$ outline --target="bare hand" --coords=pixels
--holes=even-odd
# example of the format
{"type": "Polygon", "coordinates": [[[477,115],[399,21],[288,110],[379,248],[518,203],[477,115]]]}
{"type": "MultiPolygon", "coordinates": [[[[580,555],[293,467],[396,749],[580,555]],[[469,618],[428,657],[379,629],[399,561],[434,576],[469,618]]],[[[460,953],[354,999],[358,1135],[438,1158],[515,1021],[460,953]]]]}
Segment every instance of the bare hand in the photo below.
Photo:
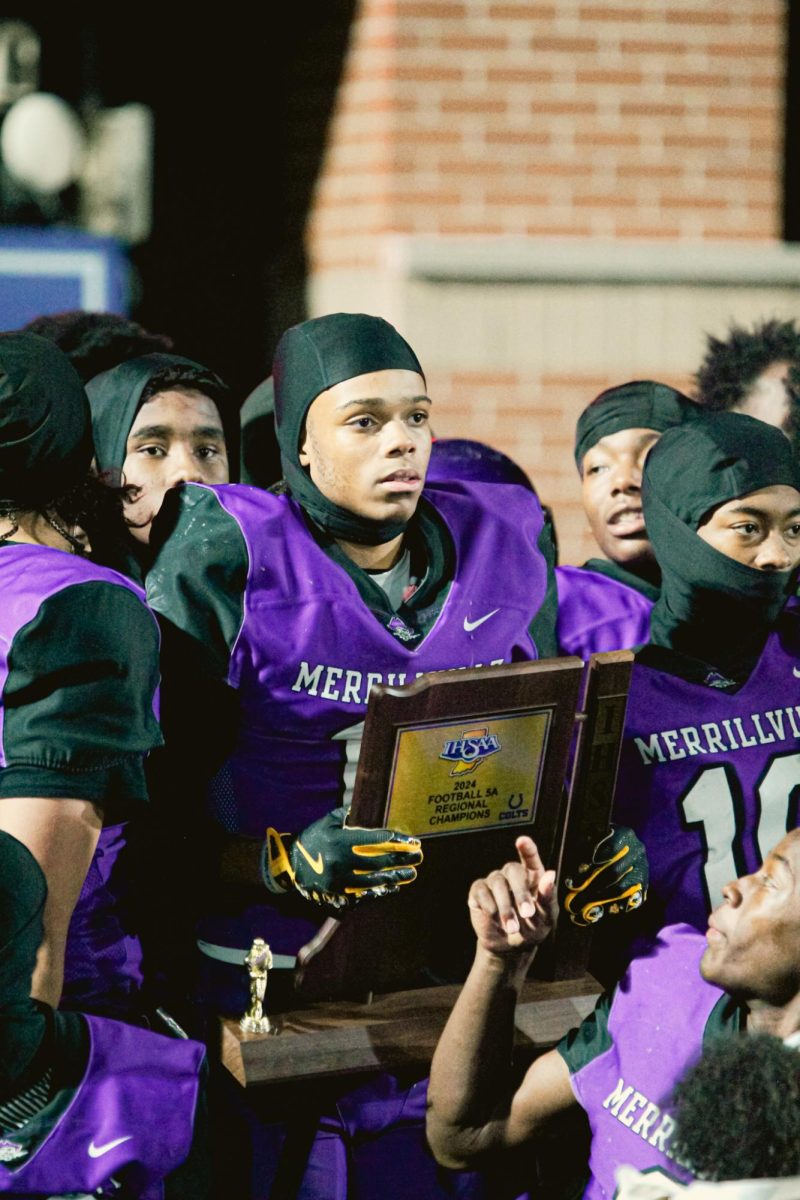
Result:
{"type": "Polygon", "coordinates": [[[506,863],[504,867],[473,883],[468,898],[471,920],[479,943],[487,950],[497,955],[534,948],[547,938],[557,919],[557,904],[555,892],[555,872],[545,870],[535,843],[529,836],[520,836],[515,843],[519,861],[506,863]]]}

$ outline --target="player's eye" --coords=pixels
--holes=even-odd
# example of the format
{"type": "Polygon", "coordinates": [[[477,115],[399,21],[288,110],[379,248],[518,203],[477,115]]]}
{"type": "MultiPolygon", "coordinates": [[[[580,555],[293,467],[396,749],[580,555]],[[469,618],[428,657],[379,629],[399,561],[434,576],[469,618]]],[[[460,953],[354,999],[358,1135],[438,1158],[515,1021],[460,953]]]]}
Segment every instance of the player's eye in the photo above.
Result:
{"type": "Polygon", "coordinates": [[[753,522],[742,522],[733,526],[734,530],[743,535],[750,536],[758,532],[758,525],[753,522]]]}
{"type": "Polygon", "coordinates": [[[597,475],[607,470],[609,465],[597,463],[587,468],[585,473],[589,475],[597,475]]]}
{"type": "Polygon", "coordinates": [[[200,458],[207,460],[218,455],[219,453],[219,447],[212,445],[205,445],[197,448],[195,452],[197,453],[200,458]]]}
{"type": "Polygon", "coordinates": [[[355,418],[349,422],[350,426],[360,429],[368,429],[374,427],[377,423],[374,417],[367,415],[362,415],[355,418]]]}
{"type": "Polygon", "coordinates": [[[428,422],[429,418],[428,412],[424,410],[419,410],[412,413],[410,419],[413,424],[419,426],[423,425],[428,422]]]}
{"type": "Polygon", "coordinates": [[[140,449],[136,452],[142,455],[154,458],[159,458],[166,455],[166,451],[164,447],[157,445],[146,445],[139,448],[140,449]]]}

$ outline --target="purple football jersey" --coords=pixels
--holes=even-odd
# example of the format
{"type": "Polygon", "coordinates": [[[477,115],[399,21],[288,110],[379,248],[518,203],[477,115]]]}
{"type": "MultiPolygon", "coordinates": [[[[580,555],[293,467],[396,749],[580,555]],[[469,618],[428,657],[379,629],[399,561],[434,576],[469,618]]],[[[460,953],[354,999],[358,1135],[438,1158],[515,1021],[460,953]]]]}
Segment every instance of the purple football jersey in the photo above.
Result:
{"type": "Polygon", "coordinates": [[[86,1017],[91,1045],[85,1075],[66,1106],[54,1111],[55,1102],[21,1129],[0,1138],[0,1194],[38,1194],[49,1196],[79,1192],[102,1196],[118,1195],[118,1180],[125,1183],[123,1194],[154,1200],[161,1195],[159,1182],[185,1160],[190,1150],[204,1049],[198,1042],[171,1038],[103,1018],[86,1017]]]}
{"type": "MultiPolygon", "coordinates": [[[[377,621],[347,572],[332,560],[310,535],[301,508],[291,499],[236,486],[213,489],[221,506],[235,519],[245,539],[249,561],[243,621],[231,655],[228,683],[238,690],[241,716],[237,747],[220,776],[224,785],[212,790],[217,816],[226,827],[259,838],[270,824],[283,831],[298,831],[341,804],[354,779],[369,691],[373,683],[402,684],[425,672],[538,658],[529,628],[546,595],[547,567],[537,543],[543,524],[542,510],[533,494],[520,487],[454,483],[426,489],[426,495],[448,525],[456,550],[456,571],[442,611],[424,639],[410,647],[377,621]]],[[[292,955],[313,935],[320,917],[311,909],[305,917],[278,911],[274,905],[266,910],[259,906],[232,918],[207,918],[202,925],[202,938],[212,943],[248,948],[255,932],[268,937],[275,953],[292,955]]]]}
{"type": "Polygon", "coordinates": [[[797,826],[800,781],[800,612],[792,606],[783,611],[748,681],[734,694],[668,674],[641,663],[634,663],[614,806],[615,822],[632,826],[647,847],[650,870],[649,910],[660,925],[683,921],[705,931],[708,913],[721,902],[723,885],[743,874],[753,872],[787,831],[797,826]]]}
{"type": "Polygon", "coordinates": [[[525,488],[454,484],[431,487],[425,494],[450,528],[456,549],[456,572],[442,612],[424,639],[411,647],[385,629],[365,604],[350,576],[324,552],[309,532],[300,507],[287,498],[234,487],[216,489],[220,504],[238,522],[250,557],[242,625],[231,657],[228,681],[239,692],[241,711],[240,734],[230,765],[236,831],[261,837],[267,824],[298,831],[342,802],[348,731],[364,720],[369,690],[374,683],[403,684],[426,672],[537,658],[529,627],[544,600],[547,582],[546,563],[536,543],[544,523],[538,501],[525,488]]]}
{"type": "MultiPolygon", "coordinates": [[[[645,1170],[658,1167],[679,1181],[693,1178],[670,1155],[670,1140],[675,1126],[669,1111],[671,1092],[682,1075],[701,1055],[706,1028],[716,1005],[726,1003],[724,991],[703,981],[698,969],[706,940],[687,925],[664,928],[648,954],[634,960],[614,994],[608,1015],[607,1036],[587,1062],[582,1062],[580,1053],[569,1037],[559,1047],[570,1067],[573,1092],[588,1117],[592,1132],[590,1160],[591,1179],[584,1196],[585,1200],[610,1200],[615,1193],[615,1169],[624,1163],[645,1170]]],[[[730,1029],[738,1027],[734,1017],[730,1029]]]]}
{"type": "MultiPolygon", "coordinates": [[[[104,828],[73,914],[67,942],[63,1003],[72,1009],[96,1008],[115,1015],[124,1015],[129,999],[141,985],[141,948],[137,937],[125,924],[125,824],[104,828]]],[[[0,698],[4,692],[9,670],[9,657],[16,635],[36,617],[43,603],[64,589],[87,583],[109,583],[127,590],[145,604],[143,591],[123,575],[80,558],[46,547],[21,544],[4,546],[0,555],[0,589],[4,598],[0,614],[0,698]]],[[[0,699],[0,767],[6,765],[3,719],[4,707],[0,699]]],[[[153,698],[153,710],[157,716],[157,697],[153,698]]],[[[154,621],[154,639],[158,634],[154,621]]]]}
{"type": "Polygon", "coordinates": [[[126,857],[127,844],[126,823],[102,827],[95,852],[73,913],[68,932],[61,1006],[74,1011],[94,1011],[103,1015],[125,1017],[134,1009],[136,996],[142,984],[142,947],[139,937],[130,926],[128,899],[131,885],[126,857]]]}
{"type": "Polygon", "coordinates": [[[558,613],[557,632],[559,648],[563,654],[576,655],[586,660],[594,653],[626,649],[645,644],[649,638],[650,616],[654,603],[639,591],[613,578],[588,569],[571,566],[560,566],[555,569],[558,591],[558,613]]]}

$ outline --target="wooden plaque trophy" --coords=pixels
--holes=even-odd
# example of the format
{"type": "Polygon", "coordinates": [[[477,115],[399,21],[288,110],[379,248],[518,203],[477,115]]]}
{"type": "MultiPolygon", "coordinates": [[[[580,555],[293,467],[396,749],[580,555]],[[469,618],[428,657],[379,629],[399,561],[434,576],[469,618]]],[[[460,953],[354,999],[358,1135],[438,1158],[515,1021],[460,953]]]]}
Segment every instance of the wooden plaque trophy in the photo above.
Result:
{"type": "MultiPolygon", "coordinates": [[[[608,830],[632,659],[630,651],[594,655],[587,669],[577,657],[431,673],[404,687],[375,687],[370,695],[349,823],[372,828],[388,827],[421,837],[424,859],[415,882],[378,901],[367,900],[327,922],[299,954],[295,974],[298,1008],[285,1019],[286,1033],[328,1028],[316,1049],[299,1036],[241,1045],[230,1021],[228,1066],[244,1084],[275,1081],[294,1062],[292,1078],[332,1073],[330,1054],[343,1063],[333,1044],[346,1037],[349,1069],[388,1064],[390,1053],[373,1060],[377,1027],[387,1035],[395,1011],[417,1011],[422,1060],[433,1045],[471,960],[475,945],[465,898],[471,883],[515,856],[514,840],[522,831],[534,837],[545,865],[572,870],[608,830]],[[381,996],[374,1006],[364,1004],[375,993],[401,993],[381,996]],[[300,1064],[301,1042],[307,1048],[308,1066],[300,1064]]],[[[534,985],[535,998],[587,996],[600,990],[585,979],[591,931],[574,927],[563,914],[548,953],[537,955],[537,971],[556,983],[534,985]]]]}

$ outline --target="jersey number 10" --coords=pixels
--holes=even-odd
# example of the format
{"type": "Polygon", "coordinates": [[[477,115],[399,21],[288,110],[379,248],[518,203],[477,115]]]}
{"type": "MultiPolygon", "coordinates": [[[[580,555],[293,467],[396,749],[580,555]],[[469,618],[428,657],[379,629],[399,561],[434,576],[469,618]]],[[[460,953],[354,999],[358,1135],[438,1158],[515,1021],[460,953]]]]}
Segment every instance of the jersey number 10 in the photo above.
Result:
{"type": "MultiPolygon", "coordinates": [[[[721,902],[723,885],[749,871],[744,851],[744,841],[748,832],[745,826],[745,806],[742,799],[740,781],[727,766],[706,767],[682,799],[682,812],[689,828],[701,827],[707,850],[704,871],[704,880],[710,910],[721,902]]],[[[755,789],[758,807],[755,847],[757,862],[761,862],[788,831],[792,817],[797,820],[796,808],[792,813],[794,793],[800,786],[800,752],[773,757],[755,789]]]]}

